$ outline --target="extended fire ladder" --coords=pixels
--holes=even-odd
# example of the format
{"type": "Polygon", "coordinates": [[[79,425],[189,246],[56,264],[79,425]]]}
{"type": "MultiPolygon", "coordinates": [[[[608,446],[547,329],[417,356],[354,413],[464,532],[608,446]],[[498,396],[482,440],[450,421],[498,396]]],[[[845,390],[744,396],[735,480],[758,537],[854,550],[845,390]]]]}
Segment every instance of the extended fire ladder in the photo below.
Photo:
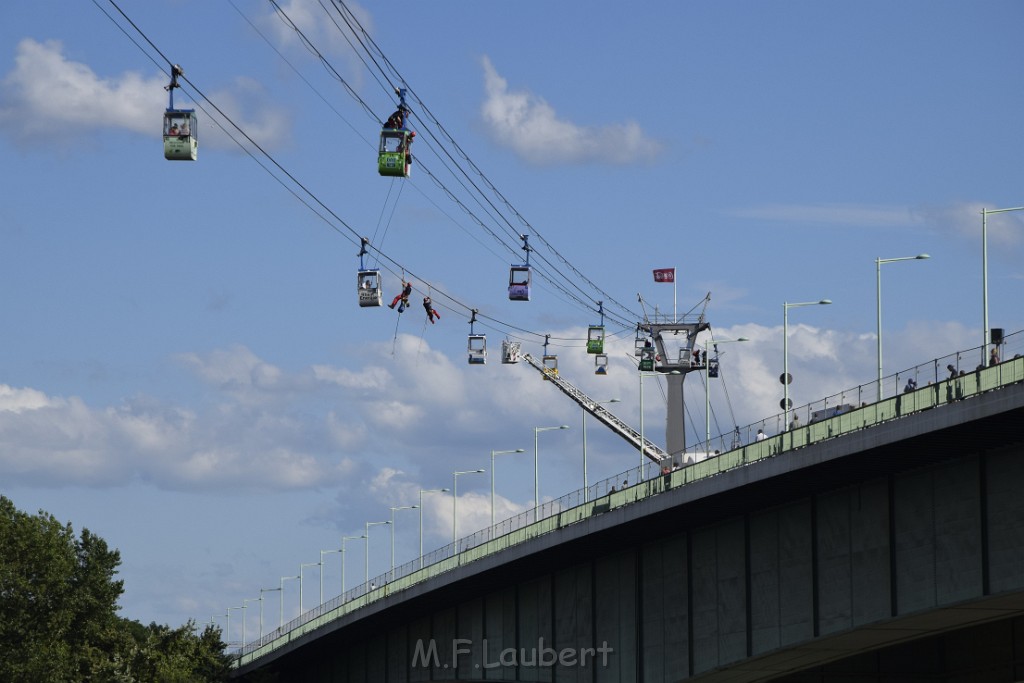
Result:
{"type": "Polygon", "coordinates": [[[520,356],[542,374],[548,380],[585,410],[611,429],[650,459],[659,464],[671,462],[671,455],[633,429],[628,425],[559,375],[556,370],[552,370],[528,354],[520,356]]]}

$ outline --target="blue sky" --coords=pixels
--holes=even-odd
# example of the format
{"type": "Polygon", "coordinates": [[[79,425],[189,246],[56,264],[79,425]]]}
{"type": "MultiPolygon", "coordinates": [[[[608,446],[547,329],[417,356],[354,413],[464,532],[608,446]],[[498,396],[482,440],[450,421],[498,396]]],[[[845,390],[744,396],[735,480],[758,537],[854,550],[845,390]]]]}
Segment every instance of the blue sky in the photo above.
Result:
{"type": "MultiPolygon", "coordinates": [[[[789,311],[791,396],[797,405],[872,380],[876,372],[876,259],[928,253],[931,259],[883,266],[885,369],[890,373],[982,342],[981,208],[1021,207],[1023,5],[1016,1],[799,2],[479,3],[443,1],[347,4],[414,96],[417,162],[410,180],[383,179],[376,172],[376,135],[396,102],[331,22],[327,1],[288,0],[277,3],[325,60],[316,59],[266,1],[122,0],[118,6],[195,87],[174,94],[178,107],[201,99],[199,161],[165,162],[159,136],[168,66],[107,1],[67,3],[12,0],[0,8],[0,256],[0,312],[6,332],[0,355],[0,490],[24,510],[42,509],[100,534],[123,553],[124,615],[147,622],[204,621],[268,588],[398,506],[417,504],[419,490],[451,487],[452,471],[489,467],[491,449],[527,449],[498,459],[498,516],[526,508],[533,498],[533,428],[567,423],[571,429],[541,434],[541,498],[557,497],[581,485],[581,410],[526,367],[497,363],[501,338],[510,333],[535,354],[550,333],[563,375],[597,399],[621,398],[612,411],[639,426],[639,386],[630,362],[635,321],[609,323],[610,374],[597,378],[582,341],[597,312],[543,282],[528,304],[504,296],[509,263],[521,259],[490,234],[502,230],[489,201],[549,259],[551,269],[632,311],[672,308],[673,287],[652,282],[652,268],[676,267],[680,312],[712,293],[707,315],[717,339],[750,338],[722,349],[726,391],[711,387],[716,419],[725,429],[775,415],[781,394],[783,303],[831,298],[833,305],[789,311]],[[385,297],[397,293],[401,267],[416,275],[413,310],[358,309],[356,235],[366,235],[388,260],[385,297]],[[216,125],[231,120],[337,218],[320,218],[216,125]],[[480,309],[491,355],[483,367],[465,363],[469,308],[480,309]],[[441,131],[458,144],[463,179],[443,173],[441,131]],[[442,319],[429,326],[417,301],[432,293],[442,319]]],[[[1020,330],[1024,211],[989,217],[989,306],[992,326],[1020,330]]],[[[636,453],[591,420],[587,432],[590,479],[612,476],[636,463],[636,453]]],[[[459,478],[460,531],[483,527],[490,517],[489,476],[459,478]]],[[[428,494],[423,524],[428,551],[451,540],[451,498],[428,494]]],[[[413,560],[418,544],[416,512],[396,512],[396,561],[413,560]]],[[[703,436],[703,383],[687,378],[688,441],[703,436]]],[[[662,442],[665,400],[648,385],[644,408],[648,434],[662,442]]],[[[372,529],[371,575],[388,568],[388,530],[372,529]]],[[[362,578],[362,547],[349,545],[347,573],[362,578]]],[[[338,555],[329,555],[324,580],[337,587],[338,555]]],[[[285,617],[294,616],[298,597],[288,588],[285,617]]],[[[265,617],[276,625],[276,599],[265,617]]]]}

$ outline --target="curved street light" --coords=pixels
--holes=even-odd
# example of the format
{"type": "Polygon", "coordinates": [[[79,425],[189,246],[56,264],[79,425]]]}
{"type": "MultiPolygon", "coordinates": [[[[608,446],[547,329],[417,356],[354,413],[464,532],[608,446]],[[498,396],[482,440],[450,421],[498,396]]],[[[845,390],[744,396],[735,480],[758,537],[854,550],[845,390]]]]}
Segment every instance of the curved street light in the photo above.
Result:
{"type": "Polygon", "coordinates": [[[341,580],[341,592],[343,596],[345,592],[345,542],[348,540],[357,540],[361,539],[365,541],[368,537],[365,535],[361,535],[359,536],[346,536],[342,537],[342,546],[341,551],[342,555],[341,580]]]}
{"type": "Polygon", "coordinates": [[[877,398],[879,400],[884,399],[883,382],[882,330],[881,285],[881,265],[887,263],[914,260],[924,260],[931,257],[927,254],[921,254],[911,257],[902,257],[882,259],[876,257],[876,285],[877,303],[876,307],[877,317],[877,398]]]}
{"type": "Polygon", "coordinates": [[[457,477],[461,475],[487,472],[483,469],[476,469],[478,470],[466,471],[459,471],[453,472],[453,542],[456,546],[454,550],[457,555],[458,550],[457,543],[457,477]]]}
{"type": "Polygon", "coordinates": [[[380,522],[367,522],[365,534],[366,540],[365,565],[365,576],[364,583],[369,583],[369,547],[368,543],[369,539],[369,530],[371,526],[382,525],[390,525],[391,521],[384,521],[380,522]]]}
{"type": "Polygon", "coordinates": [[[446,493],[451,490],[447,488],[441,488],[439,489],[420,490],[419,495],[419,568],[423,568],[423,493],[446,493]]]}
{"type": "Polygon", "coordinates": [[[708,361],[708,344],[717,347],[718,344],[742,342],[750,341],[749,339],[742,336],[736,339],[716,340],[705,340],[704,345],[705,395],[706,434],[705,445],[705,450],[710,450],[710,401],[709,397],[710,377],[709,371],[710,365],[708,361]]]}
{"type": "Polygon", "coordinates": [[[982,242],[983,294],[983,343],[981,351],[982,356],[980,363],[984,366],[988,361],[988,348],[990,340],[988,294],[988,268],[987,245],[987,215],[1024,210],[1024,206],[1018,207],[998,209],[982,209],[982,242]]]}
{"type": "Polygon", "coordinates": [[[817,305],[828,305],[833,303],[830,299],[822,299],[817,301],[794,303],[785,302],[783,305],[784,309],[784,370],[781,380],[784,386],[784,398],[782,402],[782,407],[787,419],[788,419],[791,406],[788,389],[790,379],[788,369],[788,312],[789,308],[817,305]]]}
{"type": "Polygon", "coordinates": [[[550,427],[535,427],[534,472],[534,503],[535,507],[539,507],[541,503],[539,497],[539,455],[538,438],[539,432],[546,431],[570,429],[569,425],[561,425],[550,427]]]}
{"type": "Polygon", "coordinates": [[[519,447],[519,449],[507,450],[491,450],[491,495],[490,499],[491,515],[491,526],[495,526],[495,459],[496,455],[521,453],[525,450],[519,447]]]}
{"type": "Polygon", "coordinates": [[[409,506],[399,506],[390,508],[391,512],[391,569],[393,572],[395,565],[395,547],[394,543],[395,539],[395,518],[394,513],[398,510],[403,510],[418,509],[419,505],[413,505],[409,506]]]}

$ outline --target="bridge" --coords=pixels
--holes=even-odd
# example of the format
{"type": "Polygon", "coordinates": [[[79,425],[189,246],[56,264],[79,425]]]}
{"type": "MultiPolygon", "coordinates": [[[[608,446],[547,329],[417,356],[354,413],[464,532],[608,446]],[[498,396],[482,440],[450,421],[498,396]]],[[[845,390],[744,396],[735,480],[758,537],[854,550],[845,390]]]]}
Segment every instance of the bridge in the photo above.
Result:
{"type": "Polygon", "coordinates": [[[234,675],[243,681],[432,681],[436,680],[802,682],[816,681],[1019,681],[1024,679],[1024,362],[1020,357],[923,386],[609,492],[579,491],[473,535],[336,598],[240,650],[234,675]]]}

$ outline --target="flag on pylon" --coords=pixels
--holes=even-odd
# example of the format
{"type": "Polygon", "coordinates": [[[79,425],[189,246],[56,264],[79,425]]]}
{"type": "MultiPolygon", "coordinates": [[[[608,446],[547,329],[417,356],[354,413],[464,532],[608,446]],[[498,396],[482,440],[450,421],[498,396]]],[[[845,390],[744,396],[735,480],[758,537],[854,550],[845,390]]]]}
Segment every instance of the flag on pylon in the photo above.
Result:
{"type": "Polygon", "coordinates": [[[675,283],[675,268],[666,268],[664,269],[654,269],[653,271],[654,281],[660,283],[675,283]]]}

